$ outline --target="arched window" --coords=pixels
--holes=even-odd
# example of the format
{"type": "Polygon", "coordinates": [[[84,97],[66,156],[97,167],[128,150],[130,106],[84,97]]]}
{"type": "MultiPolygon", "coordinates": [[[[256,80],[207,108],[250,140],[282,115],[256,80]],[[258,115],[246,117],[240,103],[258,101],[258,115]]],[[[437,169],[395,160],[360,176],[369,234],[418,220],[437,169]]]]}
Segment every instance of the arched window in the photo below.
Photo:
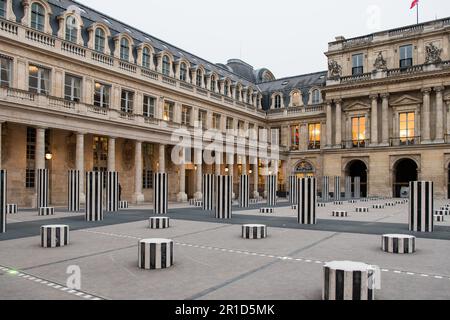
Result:
{"type": "Polygon", "coordinates": [[[0,17],[6,17],[6,0],[0,0],[0,17]]]}
{"type": "Polygon", "coordinates": [[[276,95],[274,99],[275,99],[274,108],[276,109],[280,109],[281,107],[281,97],[280,95],[276,95]]]}
{"type": "Polygon", "coordinates": [[[213,92],[215,92],[216,86],[216,80],[214,75],[211,76],[210,85],[210,90],[213,92]]]}
{"type": "Polygon", "coordinates": [[[167,76],[171,75],[170,74],[170,61],[168,56],[164,55],[162,59],[162,73],[167,76]]]}
{"type": "Polygon", "coordinates": [[[296,91],[292,93],[292,106],[300,106],[301,104],[301,96],[299,92],[297,91],[296,91]]]}
{"type": "Polygon", "coordinates": [[[130,47],[128,39],[124,38],[122,38],[120,42],[120,59],[127,61],[129,61],[130,51],[130,47]]]}
{"type": "Polygon", "coordinates": [[[142,66],[145,68],[150,69],[151,54],[149,49],[148,47],[144,47],[143,49],[142,56],[142,66]]]}
{"type": "Polygon", "coordinates": [[[185,63],[183,61],[180,65],[180,80],[182,81],[186,81],[187,79],[187,67],[185,63]]]}
{"type": "Polygon", "coordinates": [[[95,42],[94,47],[95,51],[97,51],[103,53],[105,52],[105,33],[102,28],[97,28],[95,31],[95,42]]]}
{"type": "Polygon", "coordinates": [[[318,89],[314,89],[316,90],[313,90],[312,95],[312,104],[318,104],[321,102],[320,91],[318,89]]]}
{"type": "Polygon", "coordinates": [[[31,7],[31,28],[32,28],[39,31],[44,31],[45,29],[45,11],[44,7],[40,4],[36,2],[34,2],[31,7]]]}
{"type": "Polygon", "coordinates": [[[227,96],[228,96],[229,92],[229,84],[230,83],[226,82],[224,84],[224,95],[227,96]]]}
{"type": "Polygon", "coordinates": [[[201,70],[197,70],[196,77],[196,86],[201,87],[202,87],[202,78],[203,78],[201,70]]]}
{"type": "Polygon", "coordinates": [[[76,18],[73,16],[68,16],[66,20],[65,33],[65,38],[68,42],[69,41],[76,43],[78,39],[78,26],[76,18]]]}

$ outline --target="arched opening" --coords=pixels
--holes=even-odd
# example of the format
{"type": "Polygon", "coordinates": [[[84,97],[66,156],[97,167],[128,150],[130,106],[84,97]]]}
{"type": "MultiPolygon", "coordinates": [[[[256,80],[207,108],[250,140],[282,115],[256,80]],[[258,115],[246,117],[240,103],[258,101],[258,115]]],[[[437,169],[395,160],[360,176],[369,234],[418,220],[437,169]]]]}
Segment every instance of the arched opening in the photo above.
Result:
{"type": "Polygon", "coordinates": [[[395,164],[393,169],[394,181],[393,192],[394,196],[399,198],[404,197],[409,197],[409,182],[418,180],[418,167],[415,161],[408,159],[401,159],[395,164]]]}
{"type": "Polygon", "coordinates": [[[363,161],[359,160],[355,160],[350,162],[347,166],[346,171],[346,176],[352,177],[352,191],[354,194],[355,190],[355,182],[354,178],[356,177],[360,177],[361,185],[360,184],[361,197],[365,198],[368,194],[368,184],[367,167],[365,163],[363,161]]]}
{"type": "Polygon", "coordinates": [[[298,178],[313,177],[315,176],[315,169],[312,164],[306,161],[301,161],[295,166],[293,174],[298,178]]]}

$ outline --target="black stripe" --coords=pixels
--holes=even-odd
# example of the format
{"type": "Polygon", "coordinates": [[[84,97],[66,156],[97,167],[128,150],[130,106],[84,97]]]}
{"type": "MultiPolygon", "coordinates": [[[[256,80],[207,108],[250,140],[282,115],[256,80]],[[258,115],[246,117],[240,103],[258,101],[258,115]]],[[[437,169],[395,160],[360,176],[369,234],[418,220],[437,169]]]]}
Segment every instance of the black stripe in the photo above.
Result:
{"type": "Polygon", "coordinates": [[[336,299],[337,300],[344,300],[344,271],[340,270],[337,270],[335,271],[336,275],[335,281],[336,289],[335,287],[336,293],[335,291],[336,299]]]}
{"type": "Polygon", "coordinates": [[[353,274],[353,285],[352,296],[352,300],[361,300],[362,279],[362,272],[360,271],[354,271],[353,274]]]}
{"type": "Polygon", "coordinates": [[[330,273],[330,268],[326,267],[324,269],[324,300],[329,300],[329,297],[330,281],[329,277],[330,273]]]}
{"type": "Polygon", "coordinates": [[[156,244],[154,243],[150,243],[150,269],[156,269],[156,244]]]}
{"type": "Polygon", "coordinates": [[[167,243],[162,243],[161,246],[161,268],[163,269],[167,268],[167,260],[166,262],[167,256],[167,243]]]}

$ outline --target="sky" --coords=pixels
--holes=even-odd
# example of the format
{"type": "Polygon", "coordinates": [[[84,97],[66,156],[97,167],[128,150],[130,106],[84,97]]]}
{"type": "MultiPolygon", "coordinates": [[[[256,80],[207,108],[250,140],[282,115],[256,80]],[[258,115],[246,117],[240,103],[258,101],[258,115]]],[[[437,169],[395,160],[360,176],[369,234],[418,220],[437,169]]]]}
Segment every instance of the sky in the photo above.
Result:
{"type": "MultiPolygon", "coordinates": [[[[238,58],[250,64],[256,69],[264,67],[270,70],[279,78],[327,70],[327,61],[325,55],[329,44],[337,35],[349,38],[416,23],[416,10],[410,10],[411,0],[247,0],[125,0],[77,0],[88,6],[214,63],[226,63],[227,59],[238,58]]],[[[420,22],[450,17],[450,0],[420,0],[419,15],[420,22]]]]}

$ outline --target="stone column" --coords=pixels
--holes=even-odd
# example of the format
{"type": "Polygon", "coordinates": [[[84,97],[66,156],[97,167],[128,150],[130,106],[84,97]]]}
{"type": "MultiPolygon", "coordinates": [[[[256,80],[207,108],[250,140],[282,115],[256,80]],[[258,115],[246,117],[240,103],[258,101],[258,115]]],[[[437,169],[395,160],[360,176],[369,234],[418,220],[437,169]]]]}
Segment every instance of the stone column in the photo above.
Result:
{"type": "Polygon", "coordinates": [[[187,202],[188,198],[186,192],[186,183],[185,185],[186,177],[185,156],[185,150],[184,147],[181,151],[181,158],[182,162],[179,166],[179,193],[177,196],[177,201],[180,202],[187,202]]]}
{"type": "Polygon", "coordinates": [[[378,140],[378,95],[372,95],[370,97],[372,105],[371,110],[371,144],[373,145],[377,145],[379,141],[378,140]]]}
{"type": "Polygon", "coordinates": [[[194,196],[194,198],[198,200],[202,200],[203,199],[202,188],[202,179],[203,173],[202,162],[203,164],[202,157],[202,149],[195,149],[195,153],[196,175],[196,192],[194,196]]]}
{"type": "Polygon", "coordinates": [[[443,143],[444,141],[444,116],[443,95],[444,87],[437,87],[433,89],[436,91],[436,133],[435,142],[438,143],[443,143]]]}
{"type": "Polygon", "coordinates": [[[259,176],[259,172],[258,159],[255,159],[255,163],[253,166],[253,174],[254,186],[253,197],[257,199],[258,197],[259,199],[260,195],[258,191],[259,176]]]}
{"type": "Polygon", "coordinates": [[[133,197],[133,202],[137,204],[140,204],[144,202],[144,196],[142,190],[142,176],[143,172],[142,155],[142,141],[136,141],[135,144],[135,193],[133,197]]]}
{"type": "Polygon", "coordinates": [[[77,133],[76,136],[76,170],[78,170],[80,175],[80,180],[79,184],[80,192],[80,203],[84,205],[86,201],[84,185],[85,177],[84,155],[84,133],[77,133]]]}
{"type": "Polygon", "coordinates": [[[243,175],[247,175],[247,158],[244,154],[244,156],[241,156],[242,174],[243,175]]]}
{"type": "Polygon", "coordinates": [[[423,110],[422,108],[423,121],[421,127],[422,139],[422,143],[429,143],[431,138],[430,129],[430,95],[431,89],[427,88],[422,90],[423,96],[423,110]]]}
{"type": "Polygon", "coordinates": [[[234,154],[228,154],[226,155],[227,159],[227,163],[226,164],[228,168],[228,176],[232,177],[232,181],[233,183],[231,187],[232,193],[232,200],[236,199],[235,198],[234,185],[234,165],[235,163],[234,158],[234,154]]]}
{"type": "Polygon", "coordinates": [[[112,137],[109,137],[108,142],[108,151],[107,170],[109,172],[115,172],[116,170],[115,156],[116,138],[112,137]]]}
{"type": "Polygon", "coordinates": [[[327,102],[326,109],[326,139],[327,137],[326,145],[327,147],[331,147],[332,145],[332,111],[331,102],[327,102]]]}
{"type": "Polygon", "coordinates": [[[342,102],[341,100],[337,100],[336,102],[335,100],[336,106],[336,147],[337,147],[341,148],[342,144],[342,102]]]}
{"type": "Polygon", "coordinates": [[[388,93],[381,95],[382,99],[382,143],[385,147],[389,145],[389,95],[388,93]]]}
{"type": "Polygon", "coordinates": [[[159,171],[160,173],[164,173],[166,169],[165,164],[165,145],[161,144],[159,146],[159,171]]]}
{"type": "Polygon", "coordinates": [[[222,155],[221,153],[216,152],[215,157],[215,174],[216,176],[220,176],[221,175],[221,171],[222,155]]]}
{"type": "Polygon", "coordinates": [[[2,167],[2,128],[3,122],[0,122],[0,170],[2,167]]]}
{"type": "Polygon", "coordinates": [[[36,128],[36,152],[35,165],[35,169],[45,169],[45,128],[36,128]]]}

